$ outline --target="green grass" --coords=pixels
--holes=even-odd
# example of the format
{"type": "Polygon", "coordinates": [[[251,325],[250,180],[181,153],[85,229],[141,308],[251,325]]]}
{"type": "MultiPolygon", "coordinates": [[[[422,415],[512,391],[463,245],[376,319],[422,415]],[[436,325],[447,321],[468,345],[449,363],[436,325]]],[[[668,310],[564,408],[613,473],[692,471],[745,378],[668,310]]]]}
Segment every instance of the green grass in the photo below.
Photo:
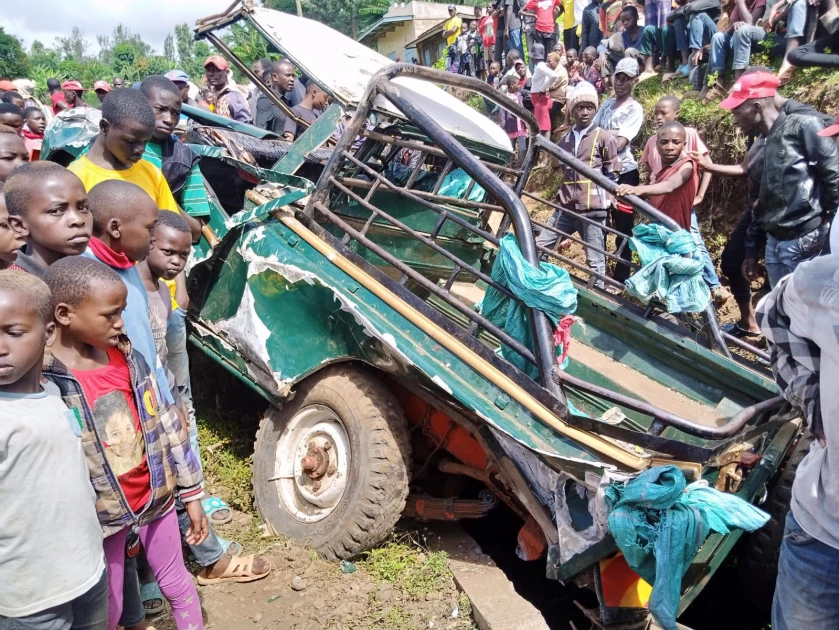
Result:
{"type": "Polygon", "coordinates": [[[252,466],[254,442],[258,426],[259,413],[265,406],[258,396],[236,380],[199,351],[191,350],[190,354],[193,389],[193,401],[197,417],[201,455],[204,471],[205,487],[208,492],[220,497],[236,510],[256,516],[252,488],[252,466]]]}
{"type": "Polygon", "coordinates": [[[387,581],[413,599],[418,599],[426,594],[439,589],[444,581],[451,577],[446,564],[447,554],[441,551],[427,551],[408,538],[394,539],[367,553],[366,558],[360,563],[376,581],[387,581]]]}
{"type": "Polygon", "coordinates": [[[239,423],[228,418],[222,417],[213,411],[198,409],[199,442],[204,470],[205,485],[213,494],[222,498],[234,509],[250,514],[255,514],[254,508],[251,477],[252,471],[253,435],[243,435],[239,423]]]}

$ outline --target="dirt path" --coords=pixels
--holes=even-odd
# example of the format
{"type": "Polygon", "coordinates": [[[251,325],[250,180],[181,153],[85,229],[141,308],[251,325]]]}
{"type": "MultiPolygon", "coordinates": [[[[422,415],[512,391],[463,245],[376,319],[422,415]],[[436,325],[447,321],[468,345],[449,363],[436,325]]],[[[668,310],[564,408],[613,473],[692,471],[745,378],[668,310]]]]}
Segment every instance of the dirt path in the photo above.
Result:
{"type": "MultiPolygon", "coordinates": [[[[453,630],[474,628],[468,599],[458,591],[447,567],[445,553],[423,551],[406,534],[399,540],[388,543],[357,563],[335,563],[322,560],[315,553],[284,541],[261,541],[261,546],[245,542],[246,552],[261,552],[271,562],[272,572],[266,579],[250,583],[197,587],[205,615],[205,626],[208,630],[253,629],[308,629],[315,628],[400,630],[434,628],[453,630]]],[[[148,620],[156,630],[176,630],[174,621],[169,610],[148,620]]],[[[232,538],[243,529],[234,525],[230,527],[219,527],[219,534],[232,538]]]]}

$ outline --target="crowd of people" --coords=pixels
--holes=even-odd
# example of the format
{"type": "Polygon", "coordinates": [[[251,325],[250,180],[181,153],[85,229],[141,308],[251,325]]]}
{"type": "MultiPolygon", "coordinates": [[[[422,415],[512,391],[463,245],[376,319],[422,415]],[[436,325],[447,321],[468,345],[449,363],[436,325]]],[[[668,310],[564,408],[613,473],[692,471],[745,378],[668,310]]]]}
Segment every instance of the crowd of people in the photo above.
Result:
{"type": "Polygon", "coordinates": [[[690,77],[696,96],[703,99],[722,98],[731,84],[725,79],[730,60],[735,82],[749,65],[749,57],[770,34],[781,48],[782,61],[777,73],[782,85],[790,80],[796,67],[839,67],[839,11],[834,0],[777,0],[767,13],[767,0],[581,0],[497,0],[474,8],[474,19],[465,24],[454,4],[448,7],[450,18],[445,22],[443,35],[446,39],[446,70],[486,78],[493,61],[501,63],[508,52],[515,49],[524,60],[526,43],[529,69],[533,72],[535,63],[544,59],[544,51],[556,50],[575,59],[591,56],[600,81],[608,83],[619,60],[627,56],[639,60],[642,68],[639,80],[643,81],[662,71],[665,82],[679,76],[690,77]],[[541,57],[533,54],[534,46],[541,46],[541,57]]]}
{"type": "MultiPolygon", "coordinates": [[[[233,518],[229,507],[217,497],[205,497],[191,391],[185,321],[188,298],[181,272],[210,210],[196,155],[173,135],[188,97],[183,86],[165,76],[151,76],[134,89],[97,84],[101,100],[100,134],[69,168],[47,161],[31,161],[19,115],[0,124],[0,405],[0,485],[6,508],[17,517],[3,527],[0,564],[0,628],[147,628],[146,614],[162,610],[168,600],[179,630],[203,629],[200,602],[180,549],[183,542],[199,565],[198,584],[251,581],[267,577],[271,566],[262,556],[242,556],[242,546],[217,536],[213,527],[233,518]],[[46,575],[31,570],[46,553],[51,562],[46,575]],[[62,537],[54,536],[54,524],[61,523],[62,537]]],[[[52,107],[82,107],[84,87],[67,81],[54,92],[52,107]]],[[[225,103],[222,84],[217,102],[225,103]]],[[[231,110],[244,102],[232,98],[231,110]]]]}
{"type": "MultiPolygon", "coordinates": [[[[214,55],[205,60],[206,88],[195,87],[179,69],[129,87],[120,79],[92,85],[101,106],[100,133],[68,168],[38,160],[47,121],[64,110],[87,107],[85,87],[76,81],[49,80],[50,104],[38,102],[31,80],[0,81],[0,488],[7,511],[17,516],[4,527],[0,549],[0,628],[147,628],[144,616],[170,602],[178,630],[203,629],[199,598],[183,562],[182,541],[201,567],[198,584],[257,580],[267,576],[271,568],[262,556],[241,556],[241,545],[220,538],[212,527],[229,519],[231,510],[217,498],[205,498],[186,347],[185,314],[189,299],[181,272],[210,212],[197,156],[174,135],[185,105],[202,106],[232,120],[250,122],[292,141],[327,107],[330,97],[286,60],[258,60],[251,69],[274,94],[234,83],[226,59],[214,55]],[[32,571],[49,558],[48,572],[32,571]]],[[[615,197],[564,165],[557,203],[578,216],[556,211],[548,224],[584,239],[587,265],[601,276],[606,274],[604,226],[607,220],[628,240],[636,218],[622,196],[640,195],[692,237],[704,265],[703,278],[718,303],[734,296],[742,316],[728,331],[748,339],[764,333],[776,345],[786,340],[791,364],[800,359],[801,346],[820,353],[806,386],[809,393],[830,368],[839,368],[837,257],[828,255],[830,224],[839,203],[839,125],[830,117],[777,93],[785,78],[765,68],[748,68],[739,45],[761,7],[738,0],[730,19],[732,33],[719,28],[711,10],[681,11],[715,0],[695,0],[670,12],[670,3],[647,0],[642,27],[635,0],[579,6],[572,0],[501,0],[475,11],[475,19],[464,31],[453,7],[446,28],[448,70],[479,76],[534,113],[541,134],[562,130],[558,145],[617,184],[615,197]],[[712,71],[729,48],[734,52],[736,81],[721,104],[752,143],[740,165],[713,164],[699,131],[679,123],[680,99],[665,95],[649,113],[633,97],[634,88],[660,57],[675,74],[709,60],[712,71]],[[749,178],[750,197],[723,253],[721,267],[732,289],[724,289],[701,238],[695,214],[713,175],[749,178]],[[758,277],[757,258],[762,248],[771,296],[756,315],[752,307],[750,282],[758,277]],[[658,127],[638,158],[632,146],[647,115],[658,127]],[[559,43],[557,18],[567,19],[559,43]],[[530,52],[525,62],[521,32],[530,52]],[[797,334],[809,343],[789,343],[797,334]]],[[[836,392],[821,390],[817,446],[799,470],[782,554],[773,628],[795,628],[818,596],[806,599],[807,591],[835,578],[826,567],[822,583],[809,567],[834,566],[839,552],[839,484],[829,473],[839,450],[836,392]],[[806,558],[790,537],[810,540],[806,558]],[[803,562],[810,577],[804,585],[800,579],[803,562]]],[[[500,109],[494,115],[516,146],[523,146],[527,133],[523,120],[500,109]]],[[[780,1],[765,24],[774,27],[786,6],[788,41],[797,39],[797,4],[780,1]]],[[[831,56],[829,44],[815,42],[788,48],[785,63],[816,55],[831,56]]],[[[628,246],[611,274],[622,282],[630,275],[628,246]]],[[[557,234],[546,230],[536,237],[543,247],[557,246],[557,234]]],[[[820,608],[835,610],[838,599],[821,598],[820,608]]],[[[801,386],[802,378],[788,378],[785,385],[801,386]]]]}

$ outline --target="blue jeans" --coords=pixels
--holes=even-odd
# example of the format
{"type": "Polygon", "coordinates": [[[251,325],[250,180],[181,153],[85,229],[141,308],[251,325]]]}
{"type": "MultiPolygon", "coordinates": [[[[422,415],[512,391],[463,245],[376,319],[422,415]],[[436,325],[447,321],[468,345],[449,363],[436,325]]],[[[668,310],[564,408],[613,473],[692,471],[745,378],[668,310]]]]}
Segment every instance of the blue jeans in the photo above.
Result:
{"type": "Polygon", "coordinates": [[[78,597],[66,603],[23,617],[11,618],[0,616],[0,630],[107,630],[108,622],[108,583],[107,570],[104,570],[100,579],[92,588],[78,597]]]}
{"type": "Polygon", "coordinates": [[[698,255],[703,260],[703,279],[712,291],[721,285],[712,260],[702,238],[699,228],[697,217],[694,210],[691,214],[691,227],[690,232],[696,246],[698,255]]]}
{"type": "Polygon", "coordinates": [[[732,34],[718,32],[712,36],[711,41],[710,72],[721,72],[725,70],[728,51],[731,50],[733,55],[733,62],[732,66],[734,70],[745,70],[749,65],[749,61],[753,45],[762,41],[766,34],[763,29],[753,26],[745,25],[732,34]]]}
{"type": "Polygon", "coordinates": [[[787,516],[778,567],[778,573],[772,609],[771,621],[773,630],[831,630],[839,628],[839,549],[831,547],[813,538],[802,529],[790,511],[787,516]]]}
{"type": "Polygon", "coordinates": [[[792,273],[800,263],[816,258],[820,254],[829,234],[829,225],[823,224],[814,230],[796,239],[782,241],[767,233],[765,255],[765,263],[770,287],[774,288],[783,277],[792,273]]]}
{"type": "Polygon", "coordinates": [[[679,17],[675,19],[673,24],[666,25],[662,30],[662,39],[663,55],[666,57],[675,57],[677,51],[679,52],[688,50],[688,30],[687,23],[684,17],[679,17]]]}
{"type": "Polygon", "coordinates": [[[705,13],[700,13],[693,16],[688,25],[688,37],[689,41],[688,45],[691,50],[697,50],[710,43],[713,35],[717,33],[717,26],[709,15],[705,13]]]}
{"type": "Polygon", "coordinates": [[[807,12],[807,4],[806,0],[796,0],[789,8],[786,18],[786,27],[787,25],[786,39],[800,38],[804,37],[806,24],[807,12]]]}
{"type": "Polygon", "coordinates": [[[507,51],[514,49],[518,50],[521,56],[521,59],[524,60],[525,58],[522,40],[521,37],[521,29],[514,29],[510,30],[508,43],[507,44],[507,51]]]}

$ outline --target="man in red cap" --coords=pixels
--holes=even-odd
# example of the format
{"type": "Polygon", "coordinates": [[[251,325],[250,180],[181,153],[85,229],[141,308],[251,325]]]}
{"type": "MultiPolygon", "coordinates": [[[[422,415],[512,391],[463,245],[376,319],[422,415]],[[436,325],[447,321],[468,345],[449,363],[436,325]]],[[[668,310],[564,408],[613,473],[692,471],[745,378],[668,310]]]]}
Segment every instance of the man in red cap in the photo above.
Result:
{"type": "MultiPolygon", "coordinates": [[[[833,142],[818,135],[823,128],[821,120],[815,116],[799,114],[786,114],[777,106],[776,97],[779,80],[772,72],[758,71],[742,75],[720,106],[732,112],[735,122],[745,135],[756,131],[764,137],[763,168],[758,198],[752,210],[753,222],[749,229],[752,236],[761,231],[766,234],[765,264],[770,286],[774,287],[785,276],[793,272],[798,265],[819,255],[828,238],[830,220],[839,205],[839,151],[833,142]]],[[[742,270],[747,279],[756,280],[756,250],[748,248],[742,270]]]]}
{"type": "Polygon", "coordinates": [[[207,82],[214,91],[216,96],[216,114],[242,122],[250,122],[252,118],[248,104],[243,94],[230,85],[227,72],[229,67],[227,61],[221,56],[215,55],[207,58],[204,64],[207,82]]]}
{"type": "MultiPolygon", "coordinates": [[[[839,143],[839,113],[837,113],[836,118],[836,124],[830,126],[819,132],[818,135],[821,137],[829,137],[834,138],[838,145],[839,143]]],[[[838,251],[833,253],[839,253],[838,251]]]]}
{"type": "Polygon", "coordinates": [[[111,91],[111,86],[107,81],[103,80],[99,80],[94,83],[93,89],[99,99],[100,103],[104,100],[105,96],[111,91]]]}
{"type": "Polygon", "coordinates": [[[62,83],[61,87],[64,93],[65,101],[70,109],[78,107],[89,107],[87,103],[83,101],[82,97],[85,90],[81,84],[81,83],[75,80],[67,80],[62,83]]]}

